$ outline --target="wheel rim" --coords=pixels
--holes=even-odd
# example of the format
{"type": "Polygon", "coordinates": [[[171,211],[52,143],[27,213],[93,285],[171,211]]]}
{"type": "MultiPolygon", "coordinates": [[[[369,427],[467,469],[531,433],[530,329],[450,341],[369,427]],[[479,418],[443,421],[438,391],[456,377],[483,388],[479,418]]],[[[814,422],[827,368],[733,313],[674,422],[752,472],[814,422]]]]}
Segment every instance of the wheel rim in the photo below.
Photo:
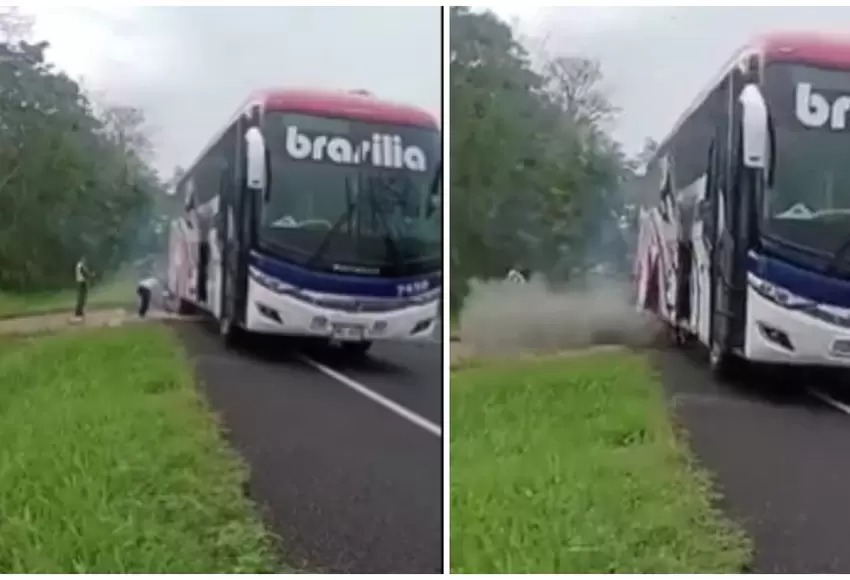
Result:
{"type": "Polygon", "coordinates": [[[722,357],[719,346],[715,343],[713,343],[710,352],[710,362],[712,366],[718,366],[720,362],[722,357]]]}

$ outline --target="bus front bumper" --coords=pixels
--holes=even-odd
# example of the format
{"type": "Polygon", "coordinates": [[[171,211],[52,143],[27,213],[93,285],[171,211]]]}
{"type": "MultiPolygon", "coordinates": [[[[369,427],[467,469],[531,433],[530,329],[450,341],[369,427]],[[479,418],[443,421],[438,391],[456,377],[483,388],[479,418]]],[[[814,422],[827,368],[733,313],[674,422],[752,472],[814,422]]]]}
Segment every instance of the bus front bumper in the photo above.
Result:
{"type": "Polygon", "coordinates": [[[747,325],[745,351],[745,358],[755,362],[776,364],[807,365],[822,367],[850,367],[850,329],[829,321],[830,316],[840,317],[843,313],[836,309],[827,310],[825,306],[818,306],[818,314],[780,305],[748,287],[747,293],[747,325]]]}
{"type": "Polygon", "coordinates": [[[436,323],[439,317],[439,303],[437,299],[426,303],[408,306],[402,309],[379,312],[351,312],[321,307],[288,295],[274,292],[249,278],[248,287],[248,306],[246,316],[246,329],[256,333],[325,338],[354,342],[386,340],[418,341],[430,339],[434,334],[436,323]]]}

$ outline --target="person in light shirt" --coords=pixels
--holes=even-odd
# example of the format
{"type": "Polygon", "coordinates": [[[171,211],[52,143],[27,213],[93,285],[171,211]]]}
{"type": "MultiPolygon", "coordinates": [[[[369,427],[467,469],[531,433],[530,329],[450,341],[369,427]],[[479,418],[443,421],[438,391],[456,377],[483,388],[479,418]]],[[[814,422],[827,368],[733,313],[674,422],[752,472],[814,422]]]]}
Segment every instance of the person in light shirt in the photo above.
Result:
{"type": "Polygon", "coordinates": [[[510,270],[506,276],[506,280],[512,282],[522,284],[527,284],[530,273],[528,269],[519,267],[515,267],[510,270]]]}
{"type": "Polygon", "coordinates": [[[139,297],[139,304],[138,315],[140,318],[144,318],[149,310],[152,294],[159,284],[157,278],[151,276],[141,280],[137,287],[137,294],[139,297]]]}
{"type": "Polygon", "coordinates": [[[74,320],[79,321],[83,319],[85,315],[85,308],[87,301],[89,284],[92,277],[92,272],[88,269],[85,257],[81,257],[75,267],[75,280],[77,288],[77,294],[74,315],[74,320]]]}

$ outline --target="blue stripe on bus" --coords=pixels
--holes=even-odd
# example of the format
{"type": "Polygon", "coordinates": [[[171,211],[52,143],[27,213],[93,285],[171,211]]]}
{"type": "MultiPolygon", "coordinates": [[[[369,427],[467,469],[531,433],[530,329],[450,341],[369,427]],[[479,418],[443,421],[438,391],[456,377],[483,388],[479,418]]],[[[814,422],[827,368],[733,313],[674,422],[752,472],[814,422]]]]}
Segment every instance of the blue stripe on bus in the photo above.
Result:
{"type": "Polygon", "coordinates": [[[800,297],[812,300],[817,303],[831,305],[844,308],[850,308],[850,280],[827,276],[821,273],[801,268],[778,259],[750,252],[748,256],[748,270],[758,277],[787,291],[800,297]]]}
{"type": "MultiPolygon", "coordinates": [[[[422,291],[413,294],[416,295],[441,287],[442,275],[440,271],[426,275],[398,278],[380,278],[351,275],[343,275],[324,272],[315,272],[290,263],[251,251],[249,263],[264,274],[306,290],[332,294],[385,298],[397,298],[401,295],[399,289],[405,285],[427,282],[422,291]]],[[[411,294],[403,293],[406,297],[411,294]]]]}

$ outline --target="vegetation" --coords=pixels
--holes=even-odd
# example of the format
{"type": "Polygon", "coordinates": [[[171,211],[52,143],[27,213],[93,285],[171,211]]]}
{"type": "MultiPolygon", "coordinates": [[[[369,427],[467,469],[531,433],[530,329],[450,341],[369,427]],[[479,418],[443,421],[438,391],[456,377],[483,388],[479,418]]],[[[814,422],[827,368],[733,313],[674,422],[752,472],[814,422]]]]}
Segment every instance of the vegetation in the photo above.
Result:
{"type": "Polygon", "coordinates": [[[743,535],[720,516],[711,505],[712,495],[705,475],[692,466],[685,448],[675,437],[661,393],[642,357],[615,352],[560,359],[481,365],[452,373],[450,398],[451,572],[461,573],[739,573],[748,561],[749,546],[743,535]]]}
{"type": "MultiPolygon", "coordinates": [[[[70,314],[73,310],[76,298],[75,290],[69,289],[58,291],[19,293],[0,292],[0,319],[12,317],[65,312],[70,314]]],[[[111,279],[93,286],[88,296],[88,311],[97,308],[122,307],[135,303],[135,291],[137,280],[133,277],[119,273],[111,279]]]]}
{"type": "Polygon", "coordinates": [[[455,6],[451,9],[451,209],[451,307],[457,310],[467,290],[466,283],[471,278],[502,277],[511,265],[520,263],[555,280],[564,280],[602,262],[620,269],[626,268],[628,245],[620,230],[620,217],[624,211],[620,185],[633,171],[637,161],[627,159],[608,131],[617,112],[601,89],[602,71],[596,62],[578,56],[542,57],[535,63],[509,26],[490,13],[455,6]]]}
{"type": "Polygon", "coordinates": [[[131,106],[96,106],[77,83],[44,59],[48,42],[28,42],[29,24],[12,9],[0,13],[0,193],[3,210],[0,214],[0,291],[25,292],[55,290],[73,285],[73,265],[81,255],[87,256],[92,267],[105,276],[119,267],[131,254],[161,245],[162,228],[149,227],[154,221],[157,198],[162,196],[162,185],[148,163],[152,148],[144,135],[144,114],[131,106]]]}
{"type": "Polygon", "coordinates": [[[165,328],[145,325],[24,341],[6,341],[0,353],[0,436],[3,441],[0,464],[0,505],[4,514],[0,525],[0,572],[9,573],[239,573],[276,571],[272,545],[242,491],[245,471],[221,438],[211,415],[200,403],[187,363],[175,338],[165,328]]]}

